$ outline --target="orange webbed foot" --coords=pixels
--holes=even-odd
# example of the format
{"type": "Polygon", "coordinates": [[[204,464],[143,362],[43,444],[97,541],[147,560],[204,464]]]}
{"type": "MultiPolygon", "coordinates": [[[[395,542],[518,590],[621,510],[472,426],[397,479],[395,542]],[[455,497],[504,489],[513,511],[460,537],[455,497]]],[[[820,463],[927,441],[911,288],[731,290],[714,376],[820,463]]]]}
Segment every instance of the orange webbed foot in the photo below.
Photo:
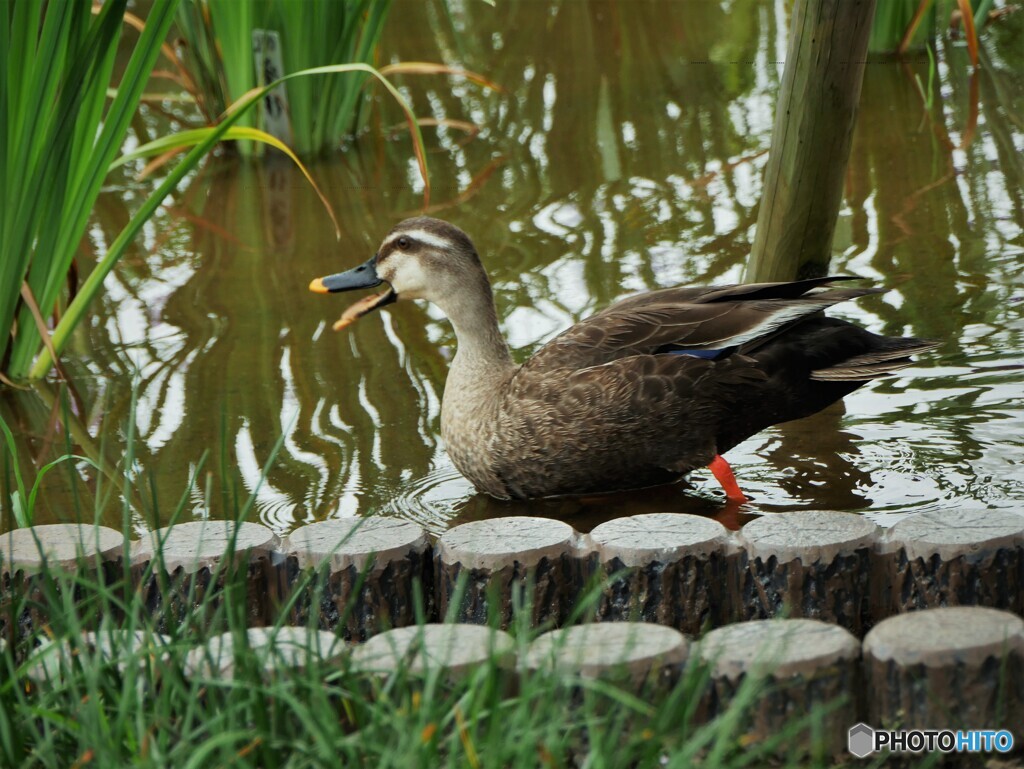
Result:
{"type": "Polygon", "coordinates": [[[731,503],[742,504],[749,501],[740,489],[730,466],[726,460],[720,455],[716,455],[708,467],[716,479],[725,491],[727,500],[731,503]]]}

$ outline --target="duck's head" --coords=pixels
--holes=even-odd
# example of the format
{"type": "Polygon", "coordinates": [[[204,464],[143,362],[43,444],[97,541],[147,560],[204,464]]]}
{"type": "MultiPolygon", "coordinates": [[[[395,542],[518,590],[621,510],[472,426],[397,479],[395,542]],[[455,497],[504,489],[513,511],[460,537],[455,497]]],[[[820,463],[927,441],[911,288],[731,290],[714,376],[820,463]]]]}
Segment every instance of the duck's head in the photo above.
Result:
{"type": "Polygon", "coordinates": [[[483,280],[489,291],[489,285],[472,242],[462,230],[444,221],[428,217],[418,217],[402,221],[387,234],[377,251],[368,261],[348,271],[314,279],[309,290],[319,293],[333,293],[375,287],[385,283],[390,287],[386,291],[366,297],[348,308],[334,325],[335,331],[346,327],[363,315],[400,299],[424,299],[444,307],[445,298],[464,290],[467,282],[483,280]]]}

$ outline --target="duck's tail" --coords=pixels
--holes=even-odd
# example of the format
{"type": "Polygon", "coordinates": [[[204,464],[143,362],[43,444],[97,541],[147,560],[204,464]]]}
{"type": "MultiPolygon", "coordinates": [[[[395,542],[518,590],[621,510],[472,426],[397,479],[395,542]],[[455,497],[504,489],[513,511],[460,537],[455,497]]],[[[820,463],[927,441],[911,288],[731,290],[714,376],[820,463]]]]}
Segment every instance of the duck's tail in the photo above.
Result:
{"type": "Polygon", "coordinates": [[[939,346],[940,342],[910,337],[876,337],[876,342],[871,351],[853,356],[837,364],[821,369],[813,370],[810,374],[811,380],[830,381],[864,382],[889,375],[913,364],[911,356],[929,351],[939,346]]]}

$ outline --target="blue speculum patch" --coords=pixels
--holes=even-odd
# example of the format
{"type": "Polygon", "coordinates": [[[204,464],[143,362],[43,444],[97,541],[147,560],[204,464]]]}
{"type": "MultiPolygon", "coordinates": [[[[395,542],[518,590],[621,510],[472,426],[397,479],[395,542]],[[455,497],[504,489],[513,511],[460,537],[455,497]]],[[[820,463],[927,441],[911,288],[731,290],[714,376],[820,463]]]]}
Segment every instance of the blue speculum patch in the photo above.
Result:
{"type": "Polygon", "coordinates": [[[677,349],[664,350],[665,354],[685,355],[703,359],[715,360],[728,352],[733,348],[723,348],[725,349],[713,350],[677,349]]]}

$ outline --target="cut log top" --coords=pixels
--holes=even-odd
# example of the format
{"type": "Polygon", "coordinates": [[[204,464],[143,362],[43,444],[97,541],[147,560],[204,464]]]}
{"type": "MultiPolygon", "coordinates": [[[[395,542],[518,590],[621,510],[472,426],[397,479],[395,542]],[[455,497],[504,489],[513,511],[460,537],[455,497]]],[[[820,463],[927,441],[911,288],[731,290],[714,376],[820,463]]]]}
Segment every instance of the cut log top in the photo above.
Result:
{"type": "Polygon", "coordinates": [[[154,658],[164,658],[170,637],[147,630],[130,631],[117,628],[109,628],[98,632],[87,632],[78,637],[73,644],[70,640],[47,640],[32,652],[26,674],[28,678],[40,684],[59,681],[64,671],[70,671],[76,660],[84,668],[94,665],[98,662],[115,664],[123,672],[131,661],[141,667],[154,658]]]}
{"type": "Polygon", "coordinates": [[[515,642],[507,633],[480,625],[460,624],[427,624],[394,629],[373,637],[352,652],[352,667],[358,671],[391,674],[401,669],[420,674],[428,670],[444,670],[449,675],[457,675],[470,670],[493,657],[503,666],[511,666],[515,642]]]}
{"type": "Polygon", "coordinates": [[[93,559],[98,553],[103,560],[114,560],[122,553],[125,540],[121,533],[107,527],[79,524],[49,524],[17,529],[0,536],[0,558],[3,574],[21,568],[35,569],[41,567],[44,562],[67,569],[74,567],[80,558],[93,559]]]}
{"type": "Polygon", "coordinates": [[[879,528],[865,516],[831,511],[802,511],[790,513],[767,514],[745,525],[738,535],[739,541],[750,557],[766,561],[773,556],[780,564],[799,559],[804,565],[818,562],[830,563],[839,556],[849,554],[859,549],[872,547],[879,536],[879,528]]]}
{"type": "Polygon", "coordinates": [[[884,620],[868,633],[864,642],[864,656],[883,661],[891,660],[901,666],[920,664],[927,666],[946,666],[961,663],[975,665],[990,657],[1001,658],[1008,653],[1024,655],[1024,620],[1011,613],[989,608],[964,606],[939,608],[907,613],[884,620]]]}
{"type": "Polygon", "coordinates": [[[293,532],[286,538],[283,548],[287,555],[297,557],[299,568],[316,567],[328,561],[332,572],[352,567],[360,571],[365,568],[371,556],[375,556],[378,568],[407,556],[413,552],[420,554],[426,551],[429,544],[424,530],[417,525],[397,518],[366,517],[329,520],[301,527],[293,532]]]}
{"type": "Polygon", "coordinates": [[[269,552],[278,548],[279,539],[269,528],[255,523],[218,520],[200,520],[180,524],[152,532],[138,543],[134,549],[133,562],[140,563],[151,560],[158,546],[162,551],[165,572],[172,573],[180,568],[187,573],[193,573],[205,568],[213,568],[234,544],[234,552],[264,551],[269,552]]]}
{"type": "Polygon", "coordinates": [[[549,519],[530,517],[506,517],[471,522],[449,529],[437,541],[437,554],[442,563],[451,565],[459,564],[468,569],[496,570],[517,563],[526,568],[535,566],[543,559],[576,553],[577,535],[573,528],[566,523],[549,519]]]}
{"type": "Polygon", "coordinates": [[[888,530],[883,539],[882,551],[890,552],[904,548],[908,559],[928,559],[937,555],[944,561],[965,555],[980,554],[1003,548],[1024,548],[1024,515],[1002,510],[937,510],[908,516],[888,530]]]}
{"type": "Polygon", "coordinates": [[[748,621],[726,626],[710,632],[700,643],[700,657],[711,665],[713,677],[725,677],[735,682],[743,674],[771,675],[778,678],[798,676],[811,676],[820,669],[841,661],[854,661],[860,656],[861,644],[850,632],[841,627],[810,619],[773,619],[748,621]]]}
{"type": "Polygon", "coordinates": [[[607,622],[579,625],[548,632],[540,636],[530,645],[524,660],[525,666],[531,669],[552,669],[578,672],[581,676],[591,678],[616,670],[624,669],[632,677],[643,677],[656,667],[684,664],[688,655],[689,645],[685,636],[673,628],[645,622],[607,622]]]}
{"type": "Polygon", "coordinates": [[[677,561],[688,555],[706,556],[714,552],[722,552],[727,546],[729,534],[725,527],[713,519],[685,514],[658,513],[639,515],[612,520],[597,526],[585,539],[603,563],[617,558],[625,567],[636,567],[654,563],[677,561]]]}
{"type": "MultiPolygon", "coordinates": [[[[303,670],[312,662],[337,662],[349,648],[343,639],[330,632],[285,626],[274,628],[255,628],[247,630],[245,639],[265,677],[284,670],[303,670]]],[[[204,647],[194,649],[186,656],[184,669],[187,676],[200,676],[230,679],[234,677],[236,658],[236,635],[229,632],[211,638],[204,647]]]]}

